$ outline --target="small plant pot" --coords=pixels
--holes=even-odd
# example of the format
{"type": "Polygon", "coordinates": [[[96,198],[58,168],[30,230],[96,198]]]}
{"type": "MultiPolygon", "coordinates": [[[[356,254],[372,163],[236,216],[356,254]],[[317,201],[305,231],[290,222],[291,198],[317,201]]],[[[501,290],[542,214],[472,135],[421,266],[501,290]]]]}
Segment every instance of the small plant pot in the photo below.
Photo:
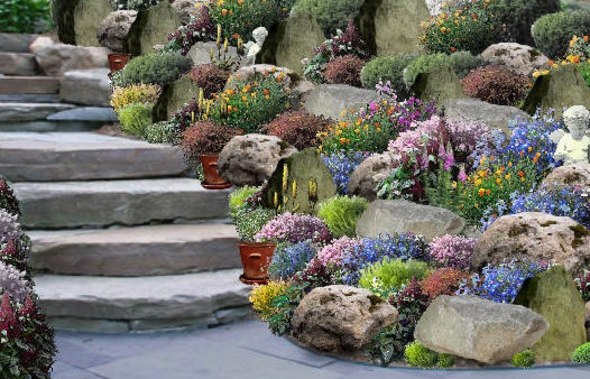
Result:
{"type": "Polygon", "coordinates": [[[112,73],[116,72],[124,68],[131,58],[131,54],[126,54],[114,53],[112,54],[108,54],[108,61],[111,74],[112,73]]]}
{"type": "Polygon", "coordinates": [[[200,161],[202,165],[204,174],[204,180],[202,184],[203,187],[210,190],[220,190],[229,188],[233,185],[228,182],[219,174],[218,167],[218,155],[200,155],[200,161]]]}
{"type": "Polygon", "coordinates": [[[239,244],[240,254],[244,272],[240,277],[240,281],[249,285],[262,285],[267,283],[269,278],[268,271],[275,249],[277,245],[274,243],[245,243],[243,242],[239,244]]]}

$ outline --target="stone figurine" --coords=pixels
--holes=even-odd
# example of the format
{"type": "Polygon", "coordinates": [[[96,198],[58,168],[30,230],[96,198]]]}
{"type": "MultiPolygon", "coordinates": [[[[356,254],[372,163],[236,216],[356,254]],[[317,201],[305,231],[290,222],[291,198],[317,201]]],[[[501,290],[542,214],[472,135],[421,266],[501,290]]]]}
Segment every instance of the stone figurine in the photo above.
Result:
{"type": "Polygon", "coordinates": [[[558,144],[554,157],[557,160],[562,160],[565,165],[571,165],[589,163],[590,137],[587,135],[590,122],[590,112],[583,106],[577,105],[566,110],[563,114],[564,121],[569,133],[562,132],[558,144]]]}
{"type": "Polygon", "coordinates": [[[252,65],[256,64],[256,57],[260,52],[269,34],[268,30],[264,27],[259,27],[253,31],[252,34],[255,42],[249,41],[244,46],[247,52],[245,65],[252,65]]]}

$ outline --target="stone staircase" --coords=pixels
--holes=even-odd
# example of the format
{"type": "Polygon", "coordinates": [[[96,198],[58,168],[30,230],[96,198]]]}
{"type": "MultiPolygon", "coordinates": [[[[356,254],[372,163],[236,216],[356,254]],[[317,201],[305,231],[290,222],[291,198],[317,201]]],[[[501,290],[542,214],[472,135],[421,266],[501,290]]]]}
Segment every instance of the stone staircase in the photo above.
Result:
{"type": "Polygon", "coordinates": [[[0,92],[0,175],[8,177],[20,201],[23,214],[21,221],[33,241],[32,264],[37,271],[35,282],[41,303],[55,327],[62,329],[109,332],[120,332],[218,325],[247,316],[250,312],[247,299],[249,289],[238,281],[240,263],[234,227],[227,223],[227,191],[207,191],[194,179],[186,176],[181,152],[176,148],[164,145],[154,145],[126,138],[102,135],[91,131],[109,120],[92,119],[93,112],[106,114],[105,109],[79,106],[59,102],[59,80],[41,76],[35,71],[17,71],[1,60],[11,53],[11,61],[30,59],[24,47],[16,43],[0,45],[4,51],[0,55],[0,92]]]}

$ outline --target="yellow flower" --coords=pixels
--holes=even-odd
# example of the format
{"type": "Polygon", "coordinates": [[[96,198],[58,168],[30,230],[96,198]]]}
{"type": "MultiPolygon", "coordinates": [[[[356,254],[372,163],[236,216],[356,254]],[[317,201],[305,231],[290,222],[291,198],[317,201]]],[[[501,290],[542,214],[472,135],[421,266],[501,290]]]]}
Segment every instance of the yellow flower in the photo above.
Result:
{"type": "Polygon", "coordinates": [[[501,178],[497,178],[496,181],[496,182],[499,186],[502,182],[502,179],[501,178]]]}
{"type": "Polygon", "coordinates": [[[481,198],[482,197],[484,196],[486,192],[485,188],[480,188],[478,192],[478,194],[481,198]]]}

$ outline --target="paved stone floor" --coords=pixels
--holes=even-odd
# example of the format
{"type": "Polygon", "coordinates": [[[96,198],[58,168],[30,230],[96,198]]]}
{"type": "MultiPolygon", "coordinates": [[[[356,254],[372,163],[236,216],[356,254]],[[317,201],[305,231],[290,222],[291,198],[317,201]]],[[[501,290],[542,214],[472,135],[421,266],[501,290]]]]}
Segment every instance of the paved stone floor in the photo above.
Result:
{"type": "Polygon", "coordinates": [[[572,367],[542,368],[530,370],[440,371],[401,369],[386,369],[336,360],[310,353],[268,332],[265,325],[257,321],[246,321],[213,329],[151,334],[101,335],[95,334],[58,332],[57,339],[60,351],[52,378],[61,379],[245,379],[341,379],[347,378],[362,379],[415,379],[426,378],[459,379],[478,378],[501,379],[590,379],[590,367],[572,367]]]}

